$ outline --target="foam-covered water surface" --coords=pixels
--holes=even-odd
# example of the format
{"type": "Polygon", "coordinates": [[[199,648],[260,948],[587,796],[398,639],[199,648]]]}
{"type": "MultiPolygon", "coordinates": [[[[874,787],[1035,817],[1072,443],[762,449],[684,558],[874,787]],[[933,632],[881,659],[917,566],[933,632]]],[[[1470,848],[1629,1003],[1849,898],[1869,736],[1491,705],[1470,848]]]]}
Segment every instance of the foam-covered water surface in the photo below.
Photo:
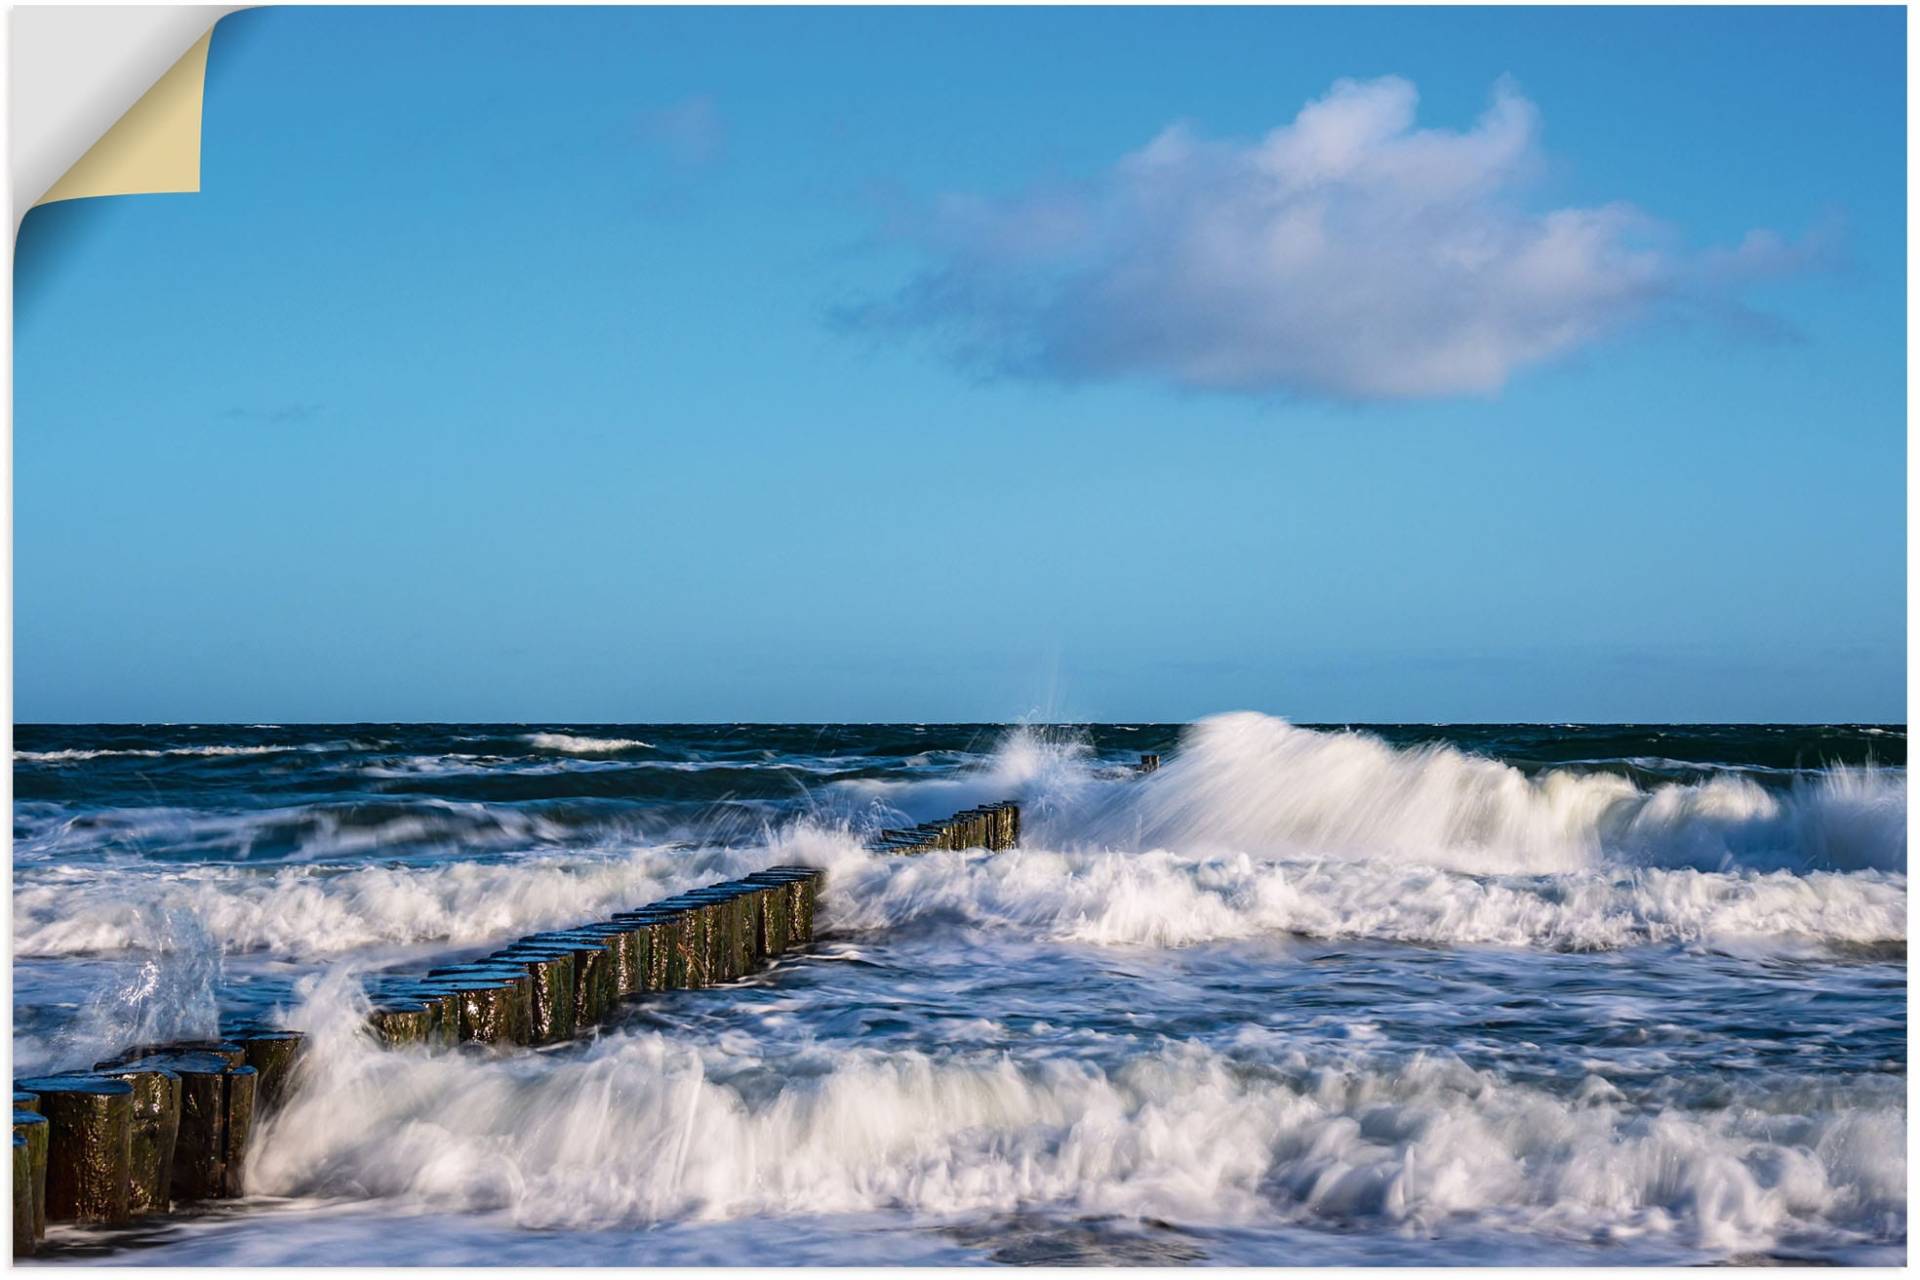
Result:
{"type": "Polygon", "coordinates": [[[330,1263],[1480,1263],[1901,1262],[1906,1254],[1905,730],[1888,726],[1306,727],[1239,712],[1184,727],[586,725],[22,727],[15,762],[15,1061],[20,1072],[83,1065],[133,1041],[209,1033],[224,1016],[268,1014],[313,1033],[297,1100],[257,1133],[248,1202],[115,1234],[61,1231],[50,1255],[75,1262],[330,1263]],[[589,1041],[500,1057],[383,1052],[360,1032],[367,974],[417,968],[780,861],[827,867],[818,945],[731,989],[647,997],[589,1041]],[[891,859],[865,850],[867,833],[1005,797],[1024,807],[1020,849],[891,859]],[[1130,767],[1144,751],[1166,757],[1150,776],[1130,767]]]}

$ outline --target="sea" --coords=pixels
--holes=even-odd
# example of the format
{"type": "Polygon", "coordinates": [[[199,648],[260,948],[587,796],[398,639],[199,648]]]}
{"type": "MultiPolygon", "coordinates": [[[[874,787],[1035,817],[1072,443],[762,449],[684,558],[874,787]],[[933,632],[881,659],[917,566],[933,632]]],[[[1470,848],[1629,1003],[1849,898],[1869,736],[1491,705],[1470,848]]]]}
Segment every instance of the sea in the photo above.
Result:
{"type": "Polygon", "coordinates": [[[255,1130],[246,1198],[113,1231],[55,1228],[39,1264],[971,1265],[1904,1263],[1907,1253],[1907,732],[1895,725],[1308,725],[1237,711],[1183,725],[339,724],[19,726],[14,761],[13,1068],[17,1076],[86,1066],[121,1048],[263,1019],[308,1031],[311,1045],[293,1101],[255,1130]],[[365,985],[780,862],[826,870],[815,944],[730,987],[642,996],[589,1039],[511,1053],[381,1050],[364,1034],[365,985]],[[902,856],[869,851],[876,832],[1001,799],[1022,806],[1018,848],[902,856]]]}

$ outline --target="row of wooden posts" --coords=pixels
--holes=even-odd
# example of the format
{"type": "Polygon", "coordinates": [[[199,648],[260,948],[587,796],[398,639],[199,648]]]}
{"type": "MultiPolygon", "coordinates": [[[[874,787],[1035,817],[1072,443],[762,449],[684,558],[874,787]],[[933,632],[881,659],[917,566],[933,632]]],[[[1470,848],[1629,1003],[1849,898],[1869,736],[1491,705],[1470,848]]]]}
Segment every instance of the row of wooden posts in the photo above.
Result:
{"type": "MultiPolygon", "coordinates": [[[[217,1040],[140,1046],[82,1072],[15,1080],[13,1255],[32,1254],[50,1222],[115,1225],[140,1215],[243,1195],[246,1157],[254,1122],[285,1102],[305,1040],[300,1031],[249,1026],[217,1040]]],[[[422,977],[383,978],[373,985],[369,1026],[378,1040],[391,1047],[548,1045],[581,1035],[612,1015],[623,1000],[650,992],[704,988],[736,980],[783,953],[811,942],[823,873],[815,867],[780,866],[664,899],[595,924],[528,935],[480,960],[432,969],[422,977]]],[[[1007,801],[964,811],[943,821],[881,833],[873,849],[908,855],[943,849],[1011,849],[1019,839],[1020,809],[1007,801]]]]}
{"type": "MultiPolygon", "coordinates": [[[[13,1255],[32,1254],[50,1222],[102,1225],[244,1194],[244,1168],[254,1121],[284,1102],[305,1037],[299,1031],[247,1027],[221,1040],[140,1046],[85,1071],[15,1081],[13,1255]]],[[[735,881],[696,889],[588,926],[530,935],[480,961],[434,969],[422,978],[385,979],[376,985],[369,1026],[388,1046],[543,1045],[570,1039],[610,1017],[623,999],[646,992],[709,987],[737,979],[775,956],[811,942],[822,871],[806,867],[775,867],[735,881]]]]}
{"type": "Polygon", "coordinates": [[[774,867],[741,879],[696,889],[590,925],[529,935],[480,960],[432,969],[424,977],[388,979],[377,986],[371,1022],[377,1037],[390,1046],[449,1047],[456,1044],[545,1045],[571,1039],[607,1019],[625,999],[651,992],[704,988],[739,979],[772,958],[812,940],[815,909],[823,873],[814,867],[774,867]]]}
{"type": "Polygon", "coordinates": [[[13,1254],[31,1255],[50,1221],[118,1225],[138,1215],[244,1194],[245,1158],[254,1121],[283,1102],[304,1040],[300,1032],[268,1028],[242,1028],[224,1040],[141,1046],[95,1065],[94,1070],[16,1080],[14,1096],[13,1186],[13,1254]]]}
{"type": "Polygon", "coordinates": [[[911,828],[883,830],[871,846],[877,852],[908,855],[944,850],[961,850],[979,848],[996,851],[1012,848],[1018,843],[1020,829],[1020,811],[1017,804],[1007,801],[968,809],[943,820],[921,824],[911,828]]]}

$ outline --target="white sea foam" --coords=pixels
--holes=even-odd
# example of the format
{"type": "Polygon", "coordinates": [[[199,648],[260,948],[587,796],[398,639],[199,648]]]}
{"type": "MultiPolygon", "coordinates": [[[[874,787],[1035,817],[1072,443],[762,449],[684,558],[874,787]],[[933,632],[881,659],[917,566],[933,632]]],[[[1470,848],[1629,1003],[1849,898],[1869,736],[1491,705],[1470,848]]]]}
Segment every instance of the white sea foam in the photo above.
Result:
{"type": "Polygon", "coordinates": [[[1100,944],[1183,946],[1213,940],[1283,935],[1595,950],[1658,943],[1762,942],[1871,944],[1905,941],[1906,876],[1893,872],[1813,873],[1605,867],[1553,875],[1480,875],[1381,861],[1024,848],[992,855],[945,853],[903,859],[872,854],[843,832],[801,826],[776,836],[772,848],[706,849],[648,848],[598,856],[550,854],[516,859],[348,869],[288,866],[265,872],[223,867],[37,877],[15,884],[15,953],[43,956],[171,946],[174,916],[187,912],[231,952],[268,948],[292,957],[325,956],[365,946],[477,941],[589,918],[781,860],[826,865],[833,888],[822,906],[824,927],[863,933],[949,920],[1031,936],[1100,944]]]}
{"type": "Polygon", "coordinates": [[[133,948],[168,952],[178,944],[178,920],[184,913],[229,952],[269,949],[293,959],[311,959],[369,946],[478,941],[582,921],[768,864],[766,850],[689,852],[665,848],[646,848],[607,856],[545,855],[504,862],[459,861],[429,866],[366,866],[348,869],[295,865],[261,873],[243,868],[204,866],[178,870],[126,869],[116,876],[61,874],[14,886],[14,945],[17,956],[57,956],[133,948]]]}
{"type": "Polygon", "coordinates": [[[573,754],[598,754],[650,748],[652,744],[635,739],[611,738],[597,738],[561,733],[541,732],[522,736],[523,740],[540,749],[573,754]]]}
{"type": "Polygon", "coordinates": [[[1277,1221],[1420,1231],[1463,1221],[1581,1242],[1659,1237],[1710,1251],[1764,1250],[1785,1237],[1902,1239],[1905,1219],[1904,1105],[1900,1081],[1875,1078],[1732,1093],[1727,1105],[1700,1112],[1639,1108],[1602,1079],[1565,1097],[1472,1069],[1451,1058],[1241,1061],[1198,1045],[1169,1043],[1108,1064],[1067,1058],[823,1048],[769,1060],[750,1035],[699,1048],[648,1032],[616,1032],[574,1055],[491,1058],[377,1051],[355,1030],[360,1014],[343,979],[324,982],[298,1018],[315,1036],[300,1093],[256,1138],[249,1183],[265,1195],[378,1197],[423,1209],[502,1212],[522,1227],[577,1229],[668,1221],[893,1210],[945,1219],[1041,1208],[1224,1225],[1277,1221]]]}
{"type": "Polygon", "coordinates": [[[1264,860],[1242,854],[1198,858],[1161,851],[1142,853],[1015,851],[992,855],[935,854],[888,865],[849,858],[835,866],[827,920],[838,927],[881,930],[927,919],[951,919],[1100,944],[1178,946],[1213,940],[1292,934],[1443,944],[1484,944],[1591,951],[1654,943],[1776,940],[1863,944],[1905,941],[1906,878],[1900,873],[1726,873],[1655,869],[1572,872],[1557,876],[1480,876],[1379,862],[1264,860]]]}

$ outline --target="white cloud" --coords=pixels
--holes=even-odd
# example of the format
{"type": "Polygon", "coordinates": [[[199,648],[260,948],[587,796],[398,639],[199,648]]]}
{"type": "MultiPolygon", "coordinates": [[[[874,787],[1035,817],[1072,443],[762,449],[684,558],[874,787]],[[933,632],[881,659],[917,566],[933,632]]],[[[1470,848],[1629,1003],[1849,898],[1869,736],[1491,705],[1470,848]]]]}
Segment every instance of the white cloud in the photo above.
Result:
{"type": "Polygon", "coordinates": [[[1181,125],[1169,128],[1092,183],[1008,200],[948,196],[906,233],[929,258],[929,268],[892,299],[851,313],[855,324],[931,331],[963,361],[1004,373],[1068,379],[1145,375],[1195,389],[1291,393],[1362,400],[1493,393],[1521,369],[1584,347],[1663,302],[1793,266],[1808,252],[1760,230],[1735,249],[1694,257],[1677,251],[1660,225],[1626,204],[1529,212],[1519,199],[1539,161],[1539,115],[1533,104],[1503,82],[1474,126],[1464,131],[1416,128],[1414,85],[1391,77],[1343,82],[1252,144],[1205,139],[1181,125]]]}

